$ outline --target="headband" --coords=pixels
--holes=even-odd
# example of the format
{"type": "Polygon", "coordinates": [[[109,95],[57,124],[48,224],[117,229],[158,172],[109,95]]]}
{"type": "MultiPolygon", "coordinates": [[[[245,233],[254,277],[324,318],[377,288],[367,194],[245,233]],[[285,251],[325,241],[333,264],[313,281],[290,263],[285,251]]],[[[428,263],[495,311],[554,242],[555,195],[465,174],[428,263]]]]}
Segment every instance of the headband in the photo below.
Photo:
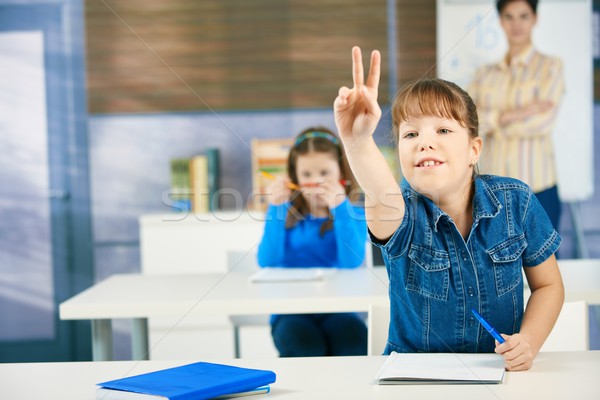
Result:
{"type": "Polygon", "coordinates": [[[334,136],[331,134],[323,132],[316,131],[313,131],[302,134],[296,140],[294,145],[296,146],[305,140],[312,138],[323,138],[328,140],[332,142],[333,144],[338,145],[339,143],[338,139],[334,136]]]}

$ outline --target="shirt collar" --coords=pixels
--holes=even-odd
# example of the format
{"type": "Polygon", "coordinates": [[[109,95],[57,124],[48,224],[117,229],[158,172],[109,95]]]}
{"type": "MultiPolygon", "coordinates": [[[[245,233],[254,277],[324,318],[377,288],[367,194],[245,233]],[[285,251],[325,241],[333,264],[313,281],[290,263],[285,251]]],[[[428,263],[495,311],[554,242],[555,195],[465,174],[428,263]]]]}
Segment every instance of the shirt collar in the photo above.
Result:
{"type": "MultiPolygon", "coordinates": [[[[512,58],[512,66],[525,66],[529,64],[534,55],[536,51],[531,44],[525,48],[518,54],[512,58]]],[[[507,63],[507,58],[508,52],[503,59],[498,63],[501,68],[506,69],[510,67],[507,63]]]]}
{"type": "MultiPolygon", "coordinates": [[[[481,176],[475,177],[475,193],[473,201],[473,212],[474,224],[483,218],[488,218],[495,217],[500,211],[502,206],[489,186],[481,176]]],[[[442,216],[450,217],[443,211],[432,201],[414,190],[404,178],[401,183],[401,187],[407,192],[406,201],[421,199],[431,217],[431,224],[437,232],[437,225],[442,216]]]]}

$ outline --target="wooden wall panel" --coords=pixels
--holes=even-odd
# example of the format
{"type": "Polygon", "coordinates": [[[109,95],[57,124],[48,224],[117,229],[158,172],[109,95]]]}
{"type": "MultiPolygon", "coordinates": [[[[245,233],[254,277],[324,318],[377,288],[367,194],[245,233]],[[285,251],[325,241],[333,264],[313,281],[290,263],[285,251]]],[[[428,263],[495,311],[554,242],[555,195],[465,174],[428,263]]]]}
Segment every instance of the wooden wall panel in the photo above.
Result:
{"type": "MultiPolygon", "coordinates": [[[[350,47],[356,44],[364,48],[367,62],[369,49],[380,48],[384,60],[381,83],[381,102],[389,97],[387,59],[387,0],[136,0],[85,0],[87,29],[89,109],[92,113],[153,112],[218,110],[311,108],[329,107],[340,84],[350,84],[350,47]]],[[[396,77],[398,84],[423,77],[434,77],[436,73],[436,0],[396,0],[396,77]]],[[[596,65],[594,91],[596,102],[600,96],[598,70],[596,65]]],[[[598,0],[593,1],[597,10],[598,0]]]]}
{"type": "Polygon", "coordinates": [[[397,0],[396,7],[396,29],[397,52],[396,77],[399,85],[415,79],[426,77],[431,78],[436,77],[436,0],[397,0]]]}
{"type": "MultiPolygon", "coordinates": [[[[134,0],[86,0],[87,61],[90,113],[155,112],[256,109],[279,109],[325,107],[331,105],[339,87],[343,84],[351,84],[351,67],[350,48],[356,44],[366,49],[379,48],[385,53],[387,45],[386,0],[381,0],[134,0]]],[[[387,97],[387,67],[384,63],[381,92],[387,97]]]]}

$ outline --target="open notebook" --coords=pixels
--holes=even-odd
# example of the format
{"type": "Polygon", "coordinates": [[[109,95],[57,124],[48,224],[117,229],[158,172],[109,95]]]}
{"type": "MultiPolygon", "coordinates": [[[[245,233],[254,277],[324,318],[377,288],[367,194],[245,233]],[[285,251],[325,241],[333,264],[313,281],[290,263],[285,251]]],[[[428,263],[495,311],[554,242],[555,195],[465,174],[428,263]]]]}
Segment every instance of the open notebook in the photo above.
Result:
{"type": "MultiPolygon", "coordinates": [[[[314,281],[323,279],[325,276],[325,271],[321,268],[294,268],[272,267],[261,268],[261,269],[250,277],[250,282],[282,282],[305,281],[314,281]]],[[[329,273],[334,270],[330,269],[329,273]]]]}
{"type": "Polygon", "coordinates": [[[377,384],[415,384],[424,383],[428,384],[435,383],[502,383],[504,375],[504,359],[499,355],[491,353],[401,353],[392,352],[388,357],[376,376],[377,384]]]}

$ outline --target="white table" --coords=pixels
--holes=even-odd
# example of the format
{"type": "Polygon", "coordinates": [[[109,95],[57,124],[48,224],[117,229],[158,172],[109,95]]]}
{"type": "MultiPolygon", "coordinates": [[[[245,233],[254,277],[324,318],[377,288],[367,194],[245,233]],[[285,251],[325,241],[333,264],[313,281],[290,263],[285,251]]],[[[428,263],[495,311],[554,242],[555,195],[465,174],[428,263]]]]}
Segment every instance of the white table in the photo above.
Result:
{"type": "Polygon", "coordinates": [[[562,276],[565,289],[565,301],[585,301],[589,304],[594,305],[600,305],[600,259],[560,259],[557,260],[562,276]]]}
{"type": "Polygon", "coordinates": [[[249,315],[340,312],[368,312],[371,305],[383,305],[388,303],[388,281],[384,268],[360,268],[348,270],[341,269],[328,271],[324,280],[307,282],[263,283],[249,283],[250,271],[234,271],[224,274],[192,275],[152,275],[130,274],[114,275],[60,304],[59,311],[62,320],[92,319],[93,360],[112,360],[112,339],[111,318],[131,318],[134,322],[132,336],[132,351],[134,359],[147,359],[148,349],[147,318],[157,316],[214,315],[249,315]]]}
{"type": "MultiPolygon", "coordinates": [[[[111,318],[133,318],[132,345],[133,359],[147,359],[148,347],[147,318],[155,316],[214,315],[242,315],[337,312],[368,312],[371,305],[388,305],[388,279],[384,268],[379,267],[371,269],[336,270],[323,281],[311,282],[276,283],[251,284],[248,280],[253,271],[233,271],[223,274],[191,275],[142,275],[138,274],[114,275],[60,304],[60,319],[67,320],[92,319],[93,360],[112,360],[112,339],[111,318]]],[[[590,305],[600,305],[600,260],[558,260],[565,286],[565,301],[585,300],[590,305]]]]}
{"type": "MultiPolygon", "coordinates": [[[[600,395],[600,351],[566,352],[540,353],[531,369],[525,372],[506,373],[503,383],[491,385],[474,384],[450,385],[376,385],[373,378],[384,361],[383,356],[367,357],[333,357],[217,360],[203,360],[245,367],[273,370],[277,375],[277,380],[271,387],[271,393],[255,397],[256,400],[281,399],[340,399],[351,400],[390,399],[499,400],[529,400],[533,399],[560,400],[575,398],[582,400],[597,400],[600,395]]],[[[0,398],[15,400],[43,399],[48,400],[70,400],[95,399],[95,383],[185,364],[200,360],[181,361],[130,361],[0,364],[0,374],[2,381],[0,388],[0,398]]]]}
{"type": "MultiPolygon", "coordinates": [[[[585,301],[589,306],[596,306],[600,305],[600,259],[560,259],[557,260],[561,274],[565,291],[565,302],[585,301]]],[[[524,287],[525,303],[531,294],[526,280],[524,280],[524,287]]]]}

